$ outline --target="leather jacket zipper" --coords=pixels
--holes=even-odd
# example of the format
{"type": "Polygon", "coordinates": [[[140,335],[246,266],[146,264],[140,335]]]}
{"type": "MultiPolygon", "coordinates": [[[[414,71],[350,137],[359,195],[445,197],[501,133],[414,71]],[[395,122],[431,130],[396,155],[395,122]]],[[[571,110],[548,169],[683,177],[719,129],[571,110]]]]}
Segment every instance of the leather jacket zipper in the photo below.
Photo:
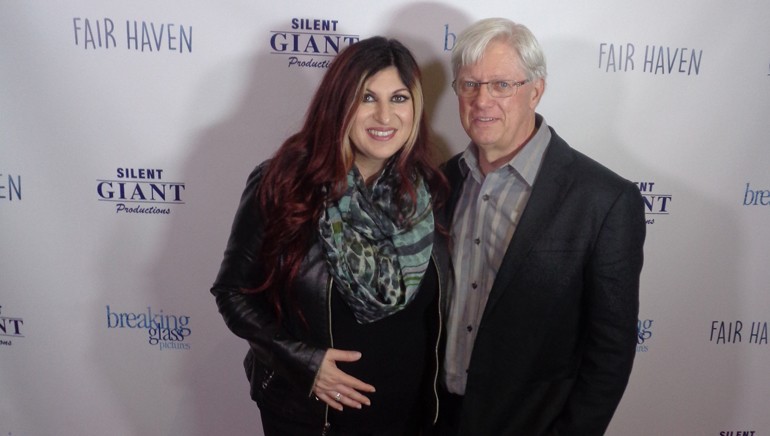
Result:
{"type": "MultiPolygon", "coordinates": [[[[330,348],[333,348],[334,344],[332,326],[331,293],[332,295],[332,284],[333,282],[331,276],[328,276],[327,281],[327,308],[328,322],[329,344],[330,348]]],[[[329,433],[331,426],[329,419],[329,407],[326,403],[325,408],[324,424],[321,436],[325,436],[329,433]]]]}
{"type": "MultiPolygon", "coordinates": [[[[434,357],[435,369],[433,377],[433,393],[436,406],[433,421],[434,426],[438,422],[439,406],[439,401],[437,385],[439,374],[439,346],[443,328],[442,303],[442,293],[441,272],[434,253],[431,256],[437,274],[438,286],[437,304],[438,324],[438,328],[436,340],[434,346],[434,357]]],[[[327,299],[328,329],[330,341],[330,347],[333,348],[334,344],[332,329],[331,297],[332,289],[332,280],[329,276],[327,283],[327,299]]],[[[328,420],[329,410],[329,406],[325,405],[325,422],[321,436],[326,436],[330,430],[331,425],[328,420]]]]}
{"type": "Polygon", "coordinates": [[[440,365],[439,359],[440,359],[439,349],[443,327],[442,306],[442,293],[441,272],[435,254],[431,253],[431,257],[437,274],[438,288],[437,304],[438,320],[438,328],[436,340],[434,348],[435,365],[433,385],[433,390],[435,405],[435,411],[433,421],[433,425],[437,424],[440,404],[439,405],[438,387],[437,389],[440,365]]]}

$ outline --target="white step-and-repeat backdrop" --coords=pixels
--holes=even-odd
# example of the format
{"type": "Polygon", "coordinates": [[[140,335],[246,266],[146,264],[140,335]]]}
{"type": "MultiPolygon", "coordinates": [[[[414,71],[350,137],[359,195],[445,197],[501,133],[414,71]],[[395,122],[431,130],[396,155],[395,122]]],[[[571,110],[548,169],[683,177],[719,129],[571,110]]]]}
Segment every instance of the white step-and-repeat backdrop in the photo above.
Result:
{"type": "Polygon", "coordinates": [[[768,342],[770,267],[770,4],[763,1],[521,1],[365,2],[346,0],[280,2],[233,0],[218,2],[167,0],[41,2],[0,0],[0,436],[79,435],[261,435],[258,411],[250,399],[241,361],[248,345],[228,332],[208,291],[217,270],[246,175],[299,126],[314,88],[334,55],[354,40],[378,34],[398,37],[414,51],[424,70],[429,115],[437,142],[446,157],[466,146],[450,84],[449,55],[457,34],[473,20],[503,15],[530,27],[546,49],[550,74],[540,112],[570,144],[637,183],[646,201],[648,226],[636,365],[608,435],[770,435],[770,346],[768,342]]]}

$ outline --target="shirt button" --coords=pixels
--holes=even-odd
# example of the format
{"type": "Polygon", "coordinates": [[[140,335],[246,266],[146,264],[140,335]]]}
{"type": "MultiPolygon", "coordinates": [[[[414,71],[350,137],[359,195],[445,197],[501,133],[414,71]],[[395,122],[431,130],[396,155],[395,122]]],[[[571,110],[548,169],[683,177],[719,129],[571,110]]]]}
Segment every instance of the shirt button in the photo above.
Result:
{"type": "Polygon", "coordinates": [[[473,329],[474,328],[470,325],[469,324],[466,328],[468,332],[471,332],[473,329]]]}
{"type": "Polygon", "coordinates": [[[475,282],[474,281],[471,285],[472,289],[476,289],[478,288],[478,284],[475,282]]]}
{"type": "Polygon", "coordinates": [[[482,197],[483,202],[484,201],[488,201],[489,200],[489,196],[488,194],[484,194],[482,197]]]}
{"type": "Polygon", "coordinates": [[[478,245],[480,244],[480,238],[476,238],[474,241],[475,244],[478,245]]]}

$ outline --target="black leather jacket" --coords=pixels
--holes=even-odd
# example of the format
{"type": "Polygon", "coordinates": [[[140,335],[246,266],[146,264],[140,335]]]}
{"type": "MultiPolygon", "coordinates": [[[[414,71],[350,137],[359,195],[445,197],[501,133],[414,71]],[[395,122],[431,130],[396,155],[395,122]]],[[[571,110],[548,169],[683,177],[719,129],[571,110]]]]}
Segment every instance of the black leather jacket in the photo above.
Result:
{"type": "MultiPolygon", "coordinates": [[[[328,426],[328,405],[313,398],[312,387],[326,350],[333,345],[331,330],[331,299],[332,281],[327,271],[325,258],[319,244],[314,244],[302,264],[302,269],[293,286],[297,307],[305,318],[304,322],[297,317],[294,310],[284,310],[282,322],[278,326],[272,305],[263,293],[243,293],[242,289],[256,288],[261,284],[262,272],[258,259],[263,230],[256,201],[256,193],[265,164],[261,164],[251,173],[241,199],[218,276],[211,290],[220,312],[230,330],[238,336],[247,340],[250,346],[244,362],[251,388],[250,395],[261,409],[266,408],[273,413],[313,425],[318,424],[319,434],[324,434],[328,426]]],[[[431,400],[422,403],[430,405],[426,418],[429,423],[435,423],[438,410],[438,401],[436,388],[438,368],[438,342],[441,331],[441,314],[449,265],[445,238],[437,232],[430,267],[436,267],[439,279],[439,303],[436,308],[433,336],[435,344],[434,361],[432,365],[432,381],[424,394],[431,400]]]]}

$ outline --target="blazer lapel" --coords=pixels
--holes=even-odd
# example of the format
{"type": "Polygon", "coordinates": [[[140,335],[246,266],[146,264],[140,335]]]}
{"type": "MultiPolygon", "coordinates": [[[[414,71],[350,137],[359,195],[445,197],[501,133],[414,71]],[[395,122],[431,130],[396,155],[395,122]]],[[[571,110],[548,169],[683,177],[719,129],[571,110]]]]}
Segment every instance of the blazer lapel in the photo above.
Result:
{"type": "Polygon", "coordinates": [[[566,143],[551,129],[552,137],[545,154],[531,194],[502,262],[492,287],[481,322],[497,303],[503,294],[510,288],[510,284],[514,279],[522,263],[518,261],[526,256],[559,209],[572,181],[572,176],[567,167],[574,159],[572,151],[566,143]]]}

